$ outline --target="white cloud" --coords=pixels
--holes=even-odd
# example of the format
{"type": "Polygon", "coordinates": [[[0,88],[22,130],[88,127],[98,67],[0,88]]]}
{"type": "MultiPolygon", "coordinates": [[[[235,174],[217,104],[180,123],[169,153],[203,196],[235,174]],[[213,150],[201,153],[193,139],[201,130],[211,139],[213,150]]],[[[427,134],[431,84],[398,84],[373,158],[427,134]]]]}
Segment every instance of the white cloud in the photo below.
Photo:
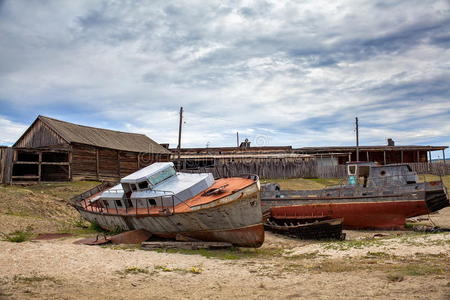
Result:
{"type": "Polygon", "coordinates": [[[0,145],[6,145],[8,146],[13,144],[25,131],[27,127],[27,125],[22,124],[14,122],[11,121],[2,116],[0,116],[0,145]]]}
{"type": "Polygon", "coordinates": [[[432,41],[449,33],[449,4],[445,1],[401,1],[389,4],[376,1],[345,1],[337,3],[326,1],[234,1],[227,4],[220,1],[155,1],[140,3],[108,1],[48,1],[43,4],[17,0],[5,2],[0,9],[0,105],[5,106],[2,115],[27,115],[29,119],[38,114],[53,113],[56,106],[58,115],[90,115],[91,126],[106,120],[117,129],[144,132],[159,142],[177,143],[178,107],[183,105],[187,114],[182,143],[187,146],[235,145],[235,130],[255,141],[265,137],[264,143],[303,146],[353,144],[352,122],[355,115],[360,115],[365,143],[383,143],[386,136],[405,143],[449,142],[448,123],[450,90],[439,86],[450,74],[450,49],[432,41]]]}

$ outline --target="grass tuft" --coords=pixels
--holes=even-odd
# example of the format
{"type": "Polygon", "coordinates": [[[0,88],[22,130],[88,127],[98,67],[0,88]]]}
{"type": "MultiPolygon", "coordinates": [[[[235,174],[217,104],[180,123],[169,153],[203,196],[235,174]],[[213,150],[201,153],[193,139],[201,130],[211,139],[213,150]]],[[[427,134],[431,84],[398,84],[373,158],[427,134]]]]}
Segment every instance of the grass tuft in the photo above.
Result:
{"type": "Polygon", "coordinates": [[[154,250],[160,253],[173,253],[189,255],[200,255],[207,258],[226,260],[233,260],[255,258],[263,258],[280,257],[284,254],[284,250],[280,248],[261,248],[257,249],[247,248],[231,248],[227,249],[218,249],[214,250],[206,249],[191,250],[187,249],[160,249],[154,250]]]}
{"type": "Polygon", "coordinates": [[[158,270],[164,272],[176,272],[181,274],[185,274],[189,273],[194,274],[201,274],[203,271],[203,269],[199,267],[193,266],[189,268],[185,269],[179,268],[171,268],[167,266],[159,265],[158,265],[153,268],[156,270],[158,270]]]}
{"type": "Polygon", "coordinates": [[[38,282],[49,281],[55,283],[59,283],[61,282],[57,279],[51,276],[41,275],[36,275],[28,276],[20,275],[16,275],[13,277],[13,281],[22,283],[27,284],[40,283],[38,282]]]}
{"type": "Polygon", "coordinates": [[[404,280],[404,276],[397,274],[388,274],[386,278],[387,278],[388,281],[393,282],[400,282],[404,280]]]}
{"type": "Polygon", "coordinates": [[[30,226],[29,226],[24,230],[17,230],[13,232],[6,234],[2,233],[4,241],[5,240],[6,241],[18,243],[24,242],[30,240],[33,236],[34,235],[32,231],[34,229],[30,226]]]}
{"type": "Polygon", "coordinates": [[[118,271],[117,272],[118,274],[123,275],[129,275],[144,274],[148,274],[150,273],[148,269],[135,266],[128,266],[130,267],[126,267],[124,270],[118,271]]]}

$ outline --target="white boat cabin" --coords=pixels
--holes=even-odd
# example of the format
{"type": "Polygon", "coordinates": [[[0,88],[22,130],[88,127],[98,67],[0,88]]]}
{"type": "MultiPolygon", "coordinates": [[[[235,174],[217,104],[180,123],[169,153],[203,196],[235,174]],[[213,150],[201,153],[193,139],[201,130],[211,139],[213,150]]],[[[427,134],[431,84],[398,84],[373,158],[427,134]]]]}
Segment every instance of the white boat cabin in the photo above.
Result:
{"type": "Polygon", "coordinates": [[[203,173],[193,174],[176,172],[173,162],[162,162],[152,164],[121,179],[120,183],[110,189],[105,191],[99,196],[90,201],[101,201],[101,205],[106,207],[119,209],[124,208],[142,208],[165,207],[171,207],[187,200],[193,197],[212,186],[214,183],[213,175],[209,173],[203,173]]]}

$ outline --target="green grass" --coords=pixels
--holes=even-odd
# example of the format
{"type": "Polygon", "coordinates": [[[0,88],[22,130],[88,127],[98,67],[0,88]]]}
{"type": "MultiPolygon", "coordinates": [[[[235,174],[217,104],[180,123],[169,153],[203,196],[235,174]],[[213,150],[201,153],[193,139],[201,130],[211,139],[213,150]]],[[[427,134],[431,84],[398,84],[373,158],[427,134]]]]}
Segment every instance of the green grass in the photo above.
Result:
{"type": "Polygon", "coordinates": [[[142,268],[134,266],[130,266],[128,267],[127,267],[122,271],[121,272],[126,275],[131,274],[149,274],[149,270],[145,268],[142,268]]]}
{"type": "Polygon", "coordinates": [[[26,284],[30,284],[37,283],[41,282],[48,281],[55,283],[60,283],[60,280],[57,279],[53,277],[44,275],[34,275],[30,276],[20,275],[16,275],[12,278],[14,282],[18,282],[26,284]]]}
{"type": "Polygon", "coordinates": [[[215,250],[205,249],[192,250],[182,249],[159,249],[154,251],[162,253],[175,253],[187,255],[200,255],[207,258],[225,260],[233,260],[255,258],[262,258],[281,257],[284,252],[284,250],[280,248],[260,248],[256,249],[248,248],[232,248],[228,249],[219,249],[215,250]]]}
{"type": "Polygon", "coordinates": [[[33,231],[32,233],[33,228],[29,226],[24,230],[17,230],[13,232],[6,234],[2,233],[1,235],[3,236],[3,240],[11,242],[19,243],[24,242],[29,240],[34,236],[33,231]]]}
{"type": "Polygon", "coordinates": [[[330,255],[324,255],[319,253],[319,251],[312,251],[314,252],[309,252],[305,253],[283,256],[286,260],[298,260],[309,259],[313,259],[321,257],[327,257],[330,255]]]}
{"type": "Polygon", "coordinates": [[[393,282],[400,282],[404,280],[404,276],[397,274],[388,274],[386,277],[388,281],[393,282]]]}
{"type": "Polygon", "coordinates": [[[125,244],[121,244],[119,245],[102,245],[101,248],[113,250],[120,250],[133,252],[134,251],[142,249],[143,248],[139,245],[131,244],[129,245],[125,244]]]}
{"type": "Polygon", "coordinates": [[[385,245],[385,241],[378,239],[362,239],[360,240],[349,240],[341,241],[329,242],[324,245],[324,249],[330,249],[334,250],[345,251],[351,249],[362,249],[366,247],[374,246],[380,246],[385,245]]]}
{"type": "Polygon", "coordinates": [[[393,266],[393,274],[400,276],[416,276],[437,275],[441,275],[446,274],[449,270],[442,265],[432,264],[425,262],[419,262],[398,266],[393,266]]]}
{"type": "Polygon", "coordinates": [[[203,269],[199,267],[195,266],[188,268],[185,269],[181,268],[171,268],[166,266],[158,265],[154,267],[155,269],[163,272],[176,272],[181,274],[185,274],[189,273],[194,274],[201,274],[203,271],[203,269]]]}
{"type": "Polygon", "coordinates": [[[364,257],[369,258],[388,258],[392,256],[392,255],[389,254],[384,252],[369,252],[371,251],[367,252],[366,256],[364,257]]]}

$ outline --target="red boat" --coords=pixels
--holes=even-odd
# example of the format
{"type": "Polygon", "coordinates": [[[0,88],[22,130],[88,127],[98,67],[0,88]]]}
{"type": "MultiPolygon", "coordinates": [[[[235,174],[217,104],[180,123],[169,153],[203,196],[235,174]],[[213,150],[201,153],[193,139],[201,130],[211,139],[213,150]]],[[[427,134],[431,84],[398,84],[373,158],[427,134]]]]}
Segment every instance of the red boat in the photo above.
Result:
{"type": "Polygon", "coordinates": [[[349,163],[347,183],[345,185],[318,190],[300,190],[296,191],[265,188],[262,193],[262,207],[264,212],[270,212],[271,218],[283,221],[322,218],[343,218],[344,228],[363,229],[377,228],[382,229],[403,229],[407,218],[428,214],[449,206],[449,201],[446,188],[441,181],[423,182],[419,183],[417,174],[407,165],[386,165],[380,166],[373,163],[349,163]]]}

